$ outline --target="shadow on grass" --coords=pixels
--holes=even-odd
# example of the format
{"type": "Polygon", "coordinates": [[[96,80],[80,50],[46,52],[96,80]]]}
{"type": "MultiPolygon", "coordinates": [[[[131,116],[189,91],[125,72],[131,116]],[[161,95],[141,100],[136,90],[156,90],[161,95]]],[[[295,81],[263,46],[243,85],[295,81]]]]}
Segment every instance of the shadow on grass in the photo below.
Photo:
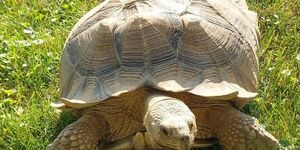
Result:
{"type": "Polygon", "coordinates": [[[55,126],[51,129],[53,134],[50,136],[48,140],[52,143],[54,140],[58,135],[64,128],[78,119],[77,117],[72,114],[72,112],[68,111],[61,113],[59,118],[58,121],[55,126]]]}

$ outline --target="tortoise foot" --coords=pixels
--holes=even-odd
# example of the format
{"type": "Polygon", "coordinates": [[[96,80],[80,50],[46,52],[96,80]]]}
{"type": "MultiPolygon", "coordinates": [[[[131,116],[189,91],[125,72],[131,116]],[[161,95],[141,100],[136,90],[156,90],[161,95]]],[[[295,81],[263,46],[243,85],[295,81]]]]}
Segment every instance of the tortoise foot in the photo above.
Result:
{"type": "Polygon", "coordinates": [[[79,119],[75,122],[71,124],[61,131],[61,132],[51,145],[50,143],[45,150],[97,150],[98,148],[98,143],[101,138],[103,138],[105,131],[103,127],[105,127],[104,124],[105,120],[100,116],[96,114],[91,115],[87,114],[85,115],[84,115],[79,119]]]}
{"type": "Polygon", "coordinates": [[[208,116],[211,129],[217,136],[220,143],[226,150],[273,150],[278,149],[279,144],[277,139],[269,133],[260,125],[256,119],[248,115],[243,113],[236,109],[232,107],[222,107],[224,108],[218,107],[220,108],[213,108],[208,111],[208,116]]]}

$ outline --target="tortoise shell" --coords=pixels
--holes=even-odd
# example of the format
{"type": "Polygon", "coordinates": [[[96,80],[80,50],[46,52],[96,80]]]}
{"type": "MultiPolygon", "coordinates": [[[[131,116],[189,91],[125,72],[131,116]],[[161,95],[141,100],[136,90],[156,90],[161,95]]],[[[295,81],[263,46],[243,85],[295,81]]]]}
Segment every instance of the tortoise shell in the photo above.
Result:
{"type": "Polygon", "coordinates": [[[80,108],[90,106],[114,96],[143,87],[150,87],[164,91],[177,92],[187,92],[214,100],[230,100],[235,99],[242,103],[256,96],[257,86],[258,60],[257,56],[258,42],[258,34],[256,13],[248,10],[245,1],[221,0],[107,0],[86,14],[75,26],[72,30],[65,45],[63,54],[61,58],[60,93],[63,103],[71,107],[80,108]]]}

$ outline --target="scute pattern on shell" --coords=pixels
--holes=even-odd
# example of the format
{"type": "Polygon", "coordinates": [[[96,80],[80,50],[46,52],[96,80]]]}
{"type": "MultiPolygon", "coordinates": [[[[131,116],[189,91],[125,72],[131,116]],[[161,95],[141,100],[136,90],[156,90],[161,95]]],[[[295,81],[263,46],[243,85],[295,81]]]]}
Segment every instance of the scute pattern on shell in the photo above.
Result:
{"type": "Polygon", "coordinates": [[[257,60],[258,38],[256,14],[248,9],[243,0],[122,0],[107,0],[88,13],[77,23],[71,32],[65,45],[64,52],[61,59],[62,63],[61,70],[61,82],[60,86],[62,101],[72,107],[86,107],[113,96],[136,89],[143,86],[147,86],[166,91],[179,92],[185,91],[201,96],[213,99],[226,100],[235,98],[240,100],[252,98],[256,95],[257,85],[258,59],[257,60]]]}

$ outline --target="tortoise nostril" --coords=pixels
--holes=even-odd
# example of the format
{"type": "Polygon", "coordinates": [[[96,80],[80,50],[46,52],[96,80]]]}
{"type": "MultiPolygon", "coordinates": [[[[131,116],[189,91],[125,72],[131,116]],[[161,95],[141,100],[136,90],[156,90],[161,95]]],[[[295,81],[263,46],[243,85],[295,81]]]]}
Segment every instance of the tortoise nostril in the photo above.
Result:
{"type": "Polygon", "coordinates": [[[189,141],[189,137],[190,136],[186,135],[180,138],[182,139],[180,140],[185,141],[189,141]]]}
{"type": "Polygon", "coordinates": [[[194,125],[192,124],[194,123],[189,123],[188,125],[190,130],[192,130],[194,125]]]}

